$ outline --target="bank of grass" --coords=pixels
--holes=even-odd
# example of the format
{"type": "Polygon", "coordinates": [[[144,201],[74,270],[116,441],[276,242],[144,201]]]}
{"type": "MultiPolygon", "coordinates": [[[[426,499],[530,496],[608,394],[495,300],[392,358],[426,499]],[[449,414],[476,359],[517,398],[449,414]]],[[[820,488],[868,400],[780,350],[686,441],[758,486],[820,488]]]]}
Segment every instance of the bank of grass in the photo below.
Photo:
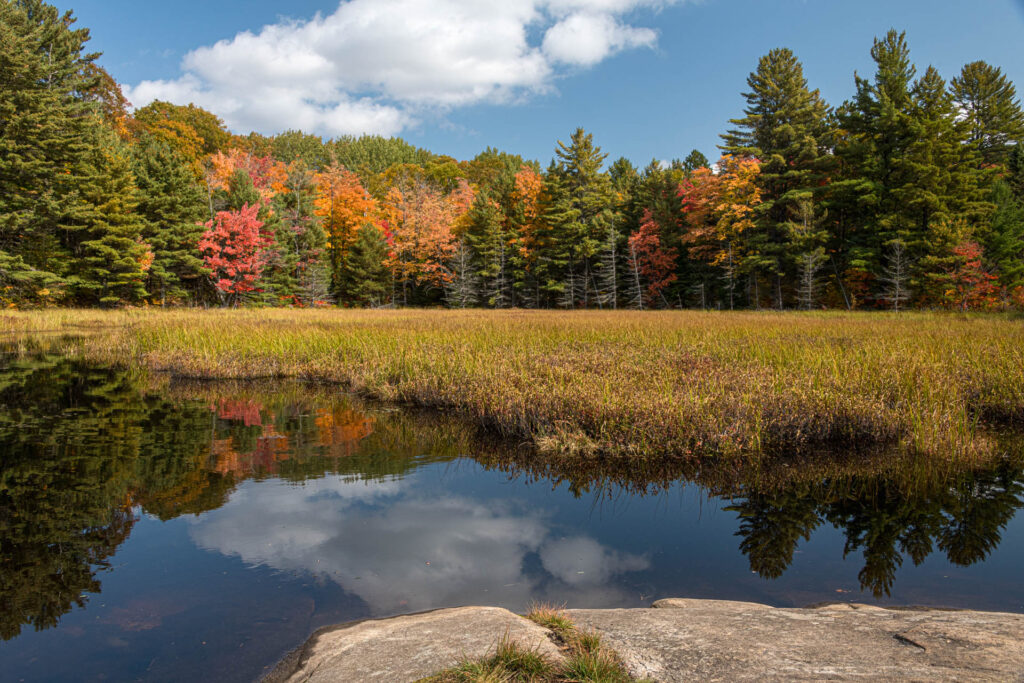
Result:
{"type": "Polygon", "coordinates": [[[562,610],[548,605],[534,605],[525,617],[551,631],[553,639],[563,654],[563,661],[554,661],[505,639],[499,642],[493,655],[479,660],[467,660],[448,670],[423,680],[419,683],[628,683],[634,680],[626,671],[616,654],[605,645],[597,633],[580,630],[562,610]]]}
{"type": "Polygon", "coordinates": [[[338,384],[369,397],[450,410],[505,436],[531,442],[542,451],[586,457],[596,455],[642,458],[792,454],[835,446],[869,449],[885,446],[911,453],[963,460],[990,457],[997,448],[987,428],[1024,421],[1024,322],[1006,317],[917,314],[482,311],[137,310],[120,312],[68,311],[2,314],[0,336],[7,340],[71,334],[83,337],[74,352],[96,361],[133,365],[199,379],[295,377],[338,384]]]}

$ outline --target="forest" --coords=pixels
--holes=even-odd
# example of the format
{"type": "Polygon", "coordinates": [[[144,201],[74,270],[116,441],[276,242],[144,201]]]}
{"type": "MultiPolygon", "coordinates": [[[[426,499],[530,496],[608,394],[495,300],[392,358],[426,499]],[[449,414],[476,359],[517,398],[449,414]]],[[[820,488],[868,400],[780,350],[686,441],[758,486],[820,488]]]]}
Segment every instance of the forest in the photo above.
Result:
{"type": "Polygon", "coordinates": [[[1024,114],[1013,84],[997,66],[974,60],[948,80],[933,67],[916,67],[904,34],[892,29],[869,46],[876,72],[854,77],[849,100],[829,105],[807,80],[797,56],[783,47],[763,56],[747,80],[742,114],[722,127],[721,158],[711,161],[698,151],[638,168],[625,157],[612,161],[582,127],[557,144],[548,165],[490,147],[466,161],[416,148],[401,139],[366,135],[328,140],[296,130],[273,136],[233,134],[211,111],[158,101],[134,109],[88,47],[89,31],[42,0],[0,0],[0,304],[7,308],[167,306],[407,306],[640,309],[906,309],[999,310],[1024,309],[1024,114]]]}

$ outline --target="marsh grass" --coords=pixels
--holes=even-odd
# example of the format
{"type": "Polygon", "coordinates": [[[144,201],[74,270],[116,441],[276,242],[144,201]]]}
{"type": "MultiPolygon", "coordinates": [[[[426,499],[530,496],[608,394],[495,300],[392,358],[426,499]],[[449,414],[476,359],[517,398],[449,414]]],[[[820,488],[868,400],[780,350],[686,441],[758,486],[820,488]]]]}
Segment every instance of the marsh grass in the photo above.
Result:
{"type": "Polygon", "coordinates": [[[450,411],[502,436],[530,443],[541,452],[578,458],[620,456],[628,460],[722,456],[754,460],[834,449],[869,451],[882,447],[944,459],[983,461],[999,452],[991,428],[1024,423],[1024,333],[1020,321],[1004,317],[919,314],[482,311],[401,310],[395,311],[196,310],[100,312],[64,310],[0,315],[0,338],[22,342],[47,335],[81,334],[74,352],[97,362],[141,367],[196,379],[251,379],[289,377],[333,383],[372,398],[450,411]]]}

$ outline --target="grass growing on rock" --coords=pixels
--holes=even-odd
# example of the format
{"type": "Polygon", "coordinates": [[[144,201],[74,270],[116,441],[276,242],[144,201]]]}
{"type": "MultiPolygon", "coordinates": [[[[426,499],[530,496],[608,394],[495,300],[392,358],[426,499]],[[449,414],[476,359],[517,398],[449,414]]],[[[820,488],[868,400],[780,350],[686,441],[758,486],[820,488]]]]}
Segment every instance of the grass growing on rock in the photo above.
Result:
{"type": "Polygon", "coordinates": [[[741,455],[756,459],[763,454],[804,452],[836,445],[857,447],[896,446],[907,452],[954,459],[985,458],[996,448],[986,428],[1024,421],[1024,326],[1009,317],[915,314],[482,311],[151,310],[114,312],[70,311],[2,314],[0,337],[21,342],[36,335],[82,334],[77,352],[87,358],[204,379],[290,377],[337,383],[373,398],[447,409],[505,436],[525,440],[546,452],[640,458],[741,455]]]}
{"type": "Polygon", "coordinates": [[[564,611],[548,605],[534,605],[525,617],[551,631],[554,640],[564,655],[562,661],[554,661],[504,638],[497,644],[494,655],[478,660],[467,660],[450,669],[423,680],[419,683],[628,683],[634,680],[625,670],[616,655],[605,646],[598,634],[579,630],[564,611]]]}

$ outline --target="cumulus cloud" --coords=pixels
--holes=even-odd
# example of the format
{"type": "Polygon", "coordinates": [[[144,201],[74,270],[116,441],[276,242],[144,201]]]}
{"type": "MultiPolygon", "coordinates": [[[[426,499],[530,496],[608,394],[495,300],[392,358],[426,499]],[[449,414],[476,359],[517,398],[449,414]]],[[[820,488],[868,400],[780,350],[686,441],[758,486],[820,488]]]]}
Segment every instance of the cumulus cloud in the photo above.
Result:
{"type": "Polygon", "coordinates": [[[622,50],[655,46],[657,31],[631,24],[638,10],[654,11],[684,0],[345,0],[333,13],[302,21],[288,20],[193,50],[182,61],[182,74],[178,79],[146,81],[125,88],[129,99],[138,107],[158,98],[182,104],[193,102],[218,114],[234,130],[271,133],[296,127],[329,135],[369,133],[394,134],[413,124],[421,113],[486,102],[503,103],[549,91],[564,67],[590,67],[622,50]]]}
{"type": "Polygon", "coordinates": [[[360,483],[329,477],[296,486],[280,481],[249,482],[234,493],[226,505],[191,521],[190,534],[199,547],[238,557],[248,563],[311,574],[340,585],[363,600],[374,614],[388,614],[464,604],[493,604],[521,608],[534,598],[602,605],[632,604],[636,599],[613,580],[617,575],[647,569],[647,558],[618,553],[585,536],[554,537],[550,516],[519,501],[424,494],[414,475],[401,481],[360,483]],[[539,557],[542,571],[530,568],[529,557],[539,557]]]}

